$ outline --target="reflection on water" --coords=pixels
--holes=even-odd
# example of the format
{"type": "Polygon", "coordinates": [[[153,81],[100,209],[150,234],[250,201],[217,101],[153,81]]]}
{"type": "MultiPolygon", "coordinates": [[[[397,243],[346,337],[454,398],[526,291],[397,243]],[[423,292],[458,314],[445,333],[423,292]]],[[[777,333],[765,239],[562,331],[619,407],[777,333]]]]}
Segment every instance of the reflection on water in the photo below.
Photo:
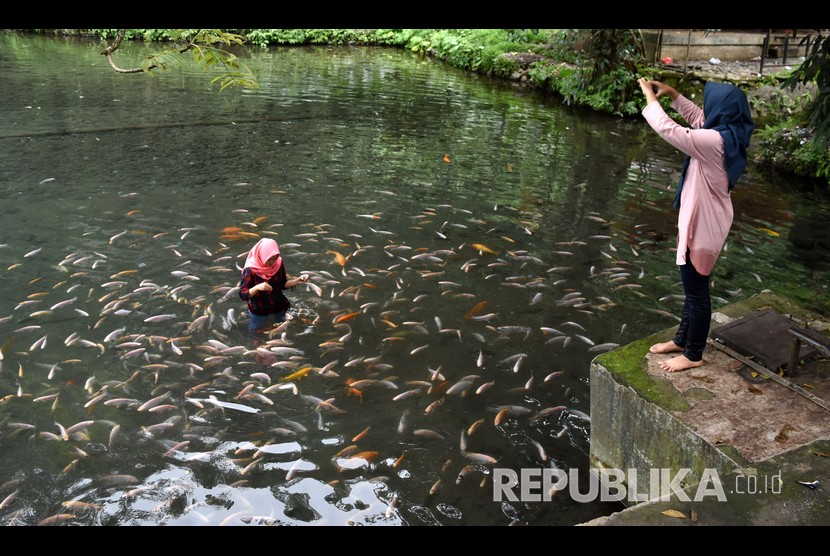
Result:
{"type": "MultiPolygon", "coordinates": [[[[668,209],[677,155],[654,140],[641,123],[572,112],[543,99],[398,51],[370,49],[301,49],[253,51],[250,62],[262,79],[262,92],[211,93],[199,72],[130,78],[111,74],[88,44],[10,36],[1,50],[8,91],[0,125],[0,170],[4,195],[0,257],[0,339],[4,343],[0,383],[0,520],[5,523],[276,525],[280,524],[574,524],[618,510],[612,503],[578,503],[560,491],[547,502],[495,502],[492,481],[494,468],[579,469],[587,482],[590,431],[588,369],[594,355],[676,324],[681,291],[673,264],[674,216],[668,209]],[[258,347],[246,343],[245,306],[234,290],[248,249],[263,235],[280,242],[289,276],[308,272],[312,283],[289,292],[293,318],[258,347]]],[[[789,231],[826,220],[827,206],[814,198],[785,198],[752,168],[735,194],[736,223],[712,285],[716,307],[770,287],[798,288],[805,303],[826,303],[826,258],[793,257],[789,231]]]]}

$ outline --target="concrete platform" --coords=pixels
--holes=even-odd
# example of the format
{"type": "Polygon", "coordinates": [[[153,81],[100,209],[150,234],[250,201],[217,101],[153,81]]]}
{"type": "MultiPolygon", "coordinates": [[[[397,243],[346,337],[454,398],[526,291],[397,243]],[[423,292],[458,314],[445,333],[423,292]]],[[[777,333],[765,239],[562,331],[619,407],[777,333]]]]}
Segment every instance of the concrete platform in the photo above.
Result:
{"type": "MultiPolygon", "coordinates": [[[[636,483],[621,481],[627,491],[626,510],[584,525],[754,525],[759,524],[804,525],[830,525],[830,410],[787,386],[798,385],[826,406],[830,403],[830,359],[819,357],[804,361],[796,375],[777,382],[711,345],[704,351],[704,366],[671,374],[658,367],[658,362],[674,354],[650,354],[647,349],[654,343],[672,339],[674,328],[598,356],[591,364],[591,464],[609,479],[617,479],[623,470],[636,470],[636,483]]],[[[828,333],[827,315],[810,314],[779,297],[766,293],[727,307],[714,315],[713,328],[768,309],[809,326],[811,330],[828,333]]]]}

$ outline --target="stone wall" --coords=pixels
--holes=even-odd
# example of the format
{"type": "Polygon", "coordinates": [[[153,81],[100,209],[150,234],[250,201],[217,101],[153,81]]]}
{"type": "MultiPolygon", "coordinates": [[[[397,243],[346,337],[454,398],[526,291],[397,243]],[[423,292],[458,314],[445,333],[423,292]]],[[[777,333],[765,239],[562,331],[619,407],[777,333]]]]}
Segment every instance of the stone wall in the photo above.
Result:
{"type": "MultiPolygon", "coordinates": [[[[660,30],[643,30],[646,50],[646,59],[653,62],[669,56],[676,65],[689,60],[705,60],[716,58],[722,61],[741,61],[761,59],[766,33],[756,33],[721,31],[706,32],[698,30],[681,29],[676,30],[664,29],[660,30]]],[[[779,58],[784,56],[783,47],[779,45],[781,35],[770,34],[770,46],[764,56],[771,58],[779,58]]],[[[798,47],[801,36],[794,39],[790,37],[786,54],[793,59],[800,55],[798,47]]]]}

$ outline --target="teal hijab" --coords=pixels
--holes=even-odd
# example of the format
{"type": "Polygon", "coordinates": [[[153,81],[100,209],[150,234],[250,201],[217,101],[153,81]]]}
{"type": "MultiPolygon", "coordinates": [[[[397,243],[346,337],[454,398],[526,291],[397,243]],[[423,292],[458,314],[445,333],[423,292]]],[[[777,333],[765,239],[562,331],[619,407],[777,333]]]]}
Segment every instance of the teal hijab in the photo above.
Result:
{"type": "MultiPolygon", "coordinates": [[[[735,85],[723,83],[707,82],[704,87],[704,104],[703,108],[705,119],[703,129],[715,129],[721,134],[724,146],[724,166],[729,178],[729,191],[731,192],[745,168],[747,161],[747,151],[754,125],[745,93],[735,85]]],[[[687,157],[683,165],[674,200],[674,208],[679,210],[682,187],[691,157],[687,157]]]]}

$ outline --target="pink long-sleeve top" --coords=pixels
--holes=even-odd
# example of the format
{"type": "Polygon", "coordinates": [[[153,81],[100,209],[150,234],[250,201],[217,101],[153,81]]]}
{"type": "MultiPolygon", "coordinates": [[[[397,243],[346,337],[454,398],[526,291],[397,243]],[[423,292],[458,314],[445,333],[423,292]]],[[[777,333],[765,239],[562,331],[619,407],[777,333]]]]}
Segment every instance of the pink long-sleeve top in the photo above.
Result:
{"type": "Polygon", "coordinates": [[[643,109],[642,114],[653,129],[665,140],[691,158],[683,184],[678,220],[678,229],[676,263],[680,265],[686,264],[685,255],[688,247],[692,264],[700,275],[710,275],[723,247],[733,221],[733,209],[729,192],[729,178],[724,166],[724,151],[722,138],[718,130],[701,128],[705,122],[703,110],[684,96],[680,95],[670,105],[686,120],[690,127],[680,125],[668,116],[659,102],[651,102],[643,109]]]}

